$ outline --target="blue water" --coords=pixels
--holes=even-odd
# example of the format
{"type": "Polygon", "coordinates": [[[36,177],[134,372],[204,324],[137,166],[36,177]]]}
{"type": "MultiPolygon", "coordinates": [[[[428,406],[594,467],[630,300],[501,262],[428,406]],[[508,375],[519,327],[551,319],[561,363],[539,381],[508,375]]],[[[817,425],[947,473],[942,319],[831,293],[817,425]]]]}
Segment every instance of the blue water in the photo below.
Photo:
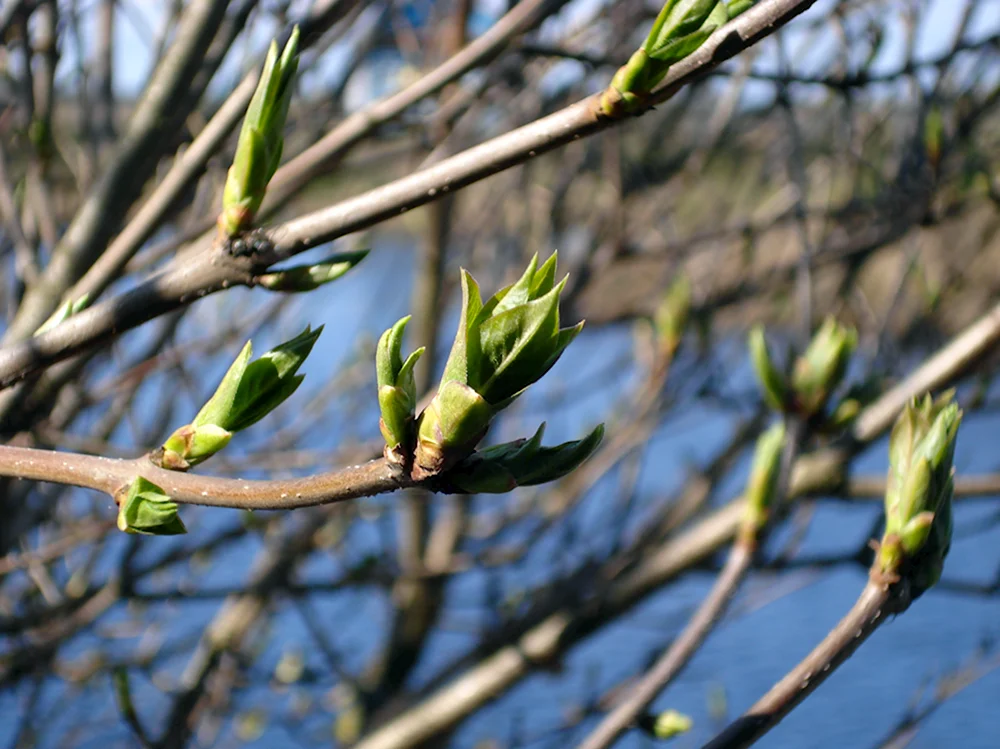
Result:
{"type": "MultiPolygon", "coordinates": [[[[827,683],[759,744],[765,747],[868,747],[892,729],[934,680],[973,658],[982,645],[1000,636],[1000,598],[949,590],[949,582],[990,584],[1000,567],[1000,533],[996,500],[961,502],[956,510],[956,538],[941,586],[917,601],[907,613],[882,628],[827,683]]],[[[692,379],[681,383],[682,402],[652,439],[636,481],[633,518],[621,521],[617,472],[605,478],[567,519],[546,532],[522,562],[495,572],[474,571],[456,576],[448,586],[446,611],[409,683],[417,688],[478,641],[480,634],[497,623],[491,601],[515,598],[607,551],[614,540],[608,529],[634,534],[647,510],[682,485],[686,475],[724,446],[741,411],[695,398],[696,361],[682,358],[676,369],[692,379]]],[[[656,709],[676,708],[694,719],[695,730],[673,742],[677,747],[697,747],[771,686],[839,620],[865,583],[865,569],[847,561],[819,573],[808,569],[752,574],[730,612],[679,679],[655,702],[656,709]]],[[[360,671],[377,651],[388,626],[390,610],[383,591],[358,587],[297,600],[279,599],[265,636],[258,638],[244,687],[234,694],[233,714],[264,709],[270,716],[259,735],[239,737],[232,721],[223,727],[215,746],[329,746],[335,713],[329,694],[337,682],[324,656],[315,649],[303,614],[321,622],[344,670],[360,671]],[[284,652],[302,652],[306,677],[296,686],[275,686],[269,678],[284,652]]],[[[503,746],[570,746],[593,725],[593,718],[567,728],[574,710],[641,669],[673,636],[713,582],[711,570],[691,571],[570,651],[557,670],[533,674],[466,722],[452,735],[451,746],[470,747],[491,738],[503,746]]],[[[369,352],[377,335],[407,311],[411,257],[405,246],[380,247],[356,271],[319,293],[290,300],[254,341],[259,352],[298,332],[306,322],[327,327],[306,367],[306,393],[369,352]]],[[[639,376],[629,359],[633,335],[628,325],[587,330],[550,375],[519,402],[495,431],[499,440],[525,435],[546,419],[548,443],[577,437],[607,416],[607,409],[639,376]]],[[[132,670],[133,692],[144,722],[155,728],[171,704],[161,691],[182,673],[198,635],[217,610],[220,600],[186,600],[117,607],[60,651],[63,662],[84,658],[96,648],[110,660],[155,641],[166,656],[154,677],[132,670]],[[135,627],[136,622],[155,623],[153,634],[135,627]]],[[[37,746],[131,746],[103,675],[74,688],[57,678],[46,678],[37,697],[37,746]]],[[[991,673],[942,706],[921,726],[913,747],[1000,747],[1000,673],[991,673]]],[[[139,591],[239,589],[265,540],[253,534],[203,560],[189,560],[142,579],[139,591]]],[[[366,557],[389,553],[396,534],[392,497],[364,500],[367,516],[353,525],[340,556],[318,551],[301,566],[297,581],[328,583],[366,557]]],[[[819,501],[798,557],[847,556],[864,544],[878,515],[876,504],[819,501]]],[[[370,392],[346,391],[308,432],[305,445],[318,451],[377,437],[370,392]]],[[[136,565],[146,564],[176,544],[191,544],[244,521],[239,512],[184,507],[190,535],[183,540],[112,538],[97,567],[98,578],[115,570],[126,543],[140,544],[136,565]]],[[[956,461],[960,473],[998,469],[996,417],[971,415],[963,426],[956,461]]],[[[263,309],[275,297],[242,289],[201,302],[184,324],[183,338],[197,340],[201,326],[263,309]]],[[[739,340],[722,343],[710,362],[721,371],[723,391],[745,404],[752,389],[739,340]]],[[[0,693],[0,746],[9,746],[33,686],[25,681],[14,692],[0,693]]],[[[251,452],[274,429],[293,422],[296,401],[233,442],[232,453],[251,452]]],[[[746,459],[722,483],[712,502],[721,504],[738,491],[745,477],[746,459]]],[[[879,442],[857,462],[859,474],[885,470],[885,444],[879,442]]],[[[182,390],[175,400],[175,422],[182,423],[198,406],[199,394],[182,390]]],[[[489,517],[514,500],[509,496],[478,499],[473,514],[489,517]]],[[[215,382],[239,346],[199,374],[198,383],[215,382]]],[[[142,397],[152,402],[170,383],[162,376],[147,383],[142,397]]],[[[114,438],[125,451],[135,446],[135,431],[126,425],[114,438]]],[[[633,732],[619,746],[644,747],[652,742],[633,732]]],[[[512,543],[533,525],[527,522],[503,538],[512,543]]],[[[73,501],[85,507],[93,498],[80,492],[73,501]]],[[[137,333],[122,342],[126,349],[147,334],[137,333]]]]}

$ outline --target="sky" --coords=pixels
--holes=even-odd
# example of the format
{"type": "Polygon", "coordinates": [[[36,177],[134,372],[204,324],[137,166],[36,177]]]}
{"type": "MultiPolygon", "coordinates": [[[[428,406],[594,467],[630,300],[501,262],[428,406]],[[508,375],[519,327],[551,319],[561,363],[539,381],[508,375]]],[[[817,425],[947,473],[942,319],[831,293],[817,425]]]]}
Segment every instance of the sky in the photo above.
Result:
{"type": "MultiPolygon", "coordinates": [[[[165,3],[160,0],[130,0],[122,3],[123,11],[116,26],[115,69],[115,88],[119,96],[130,99],[139,93],[152,65],[152,50],[165,22],[165,3]]],[[[932,59],[945,51],[965,4],[956,0],[923,0],[928,7],[927,21],[920,28],[917,41],[918,59],[932,59]]],[[[277,29],[263,17],[252,24],[252,34],[233,49],[213,83],[214,93],[221,94],[235,85],[244,70],[263,59],[262,52],[277,29]]],[[[350,52],[351,39],[347,38],[333,47],[318,67],[302,80],[304,89],[322,90],[332,80],[336,80],[350,52]]],[[[547,23],[542,34],[555,37],[568,24],[589,16],[598,6],[608,4],[608,0],[572,0],[556,18],[547,23]]],[[[970,38],[980,38],[1000,30],[1000,0],[979,0],[969,34],[970,38]]],[[[899,66],[903,55],[903,31],[900,23],[892,25],[875,64],[875,70],[890,70],[899,66]]],[[[796,49],[795,38],[789,38],[794,63],[799,68],[820,67],[832,41],[825,45],[809,40],[807,49],[796,49]]],[[[471,21],[472,33],[480,33],[501,14],[504,3],[499,0],[480,0],[475,6],[471,21]]],[[[72,86],[75,76],[75,51],[70,47],[63,53],[59,74],[60,83],[72,86]]],[[[362,84],[348,88],[348,109],[362,106],[370,95],[370,87],[362,84]]],[[[802,17],[817,17],[832,5],[832,0],[821,0],[802,17]]],[[[93,39],[92,19],[87,17],[82,30],[84,39],[93,39]]],[[[293,2],[292,9],[301,11],[308,2],[293,2]]],[[[902,8],[905,0],[887,4],[902,8]]],[[[374,21],[374,13],[370,13],[367,20],[374,21]]]]}

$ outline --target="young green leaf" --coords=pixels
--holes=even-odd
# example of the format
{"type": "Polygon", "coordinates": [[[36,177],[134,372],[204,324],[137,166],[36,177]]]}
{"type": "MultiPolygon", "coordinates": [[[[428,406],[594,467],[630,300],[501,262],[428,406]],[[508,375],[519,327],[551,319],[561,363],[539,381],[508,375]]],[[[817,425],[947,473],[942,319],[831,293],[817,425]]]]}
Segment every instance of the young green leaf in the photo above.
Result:
{"type": "Polygon", "coordinates": [[[64,321],[77,314],[89,305],[89,294],[85,294],[75,300],[70,299],[62,303],[48,319],[35,332],[35,336],[40,335],[55,327],[64,321]]]}
{"type": "Polygon", "coordinates": [[[778,412],[785,410],[788,399],[788,388],[785,377],[774,364],[765,336],[763,327],[758,325],[751,330],[748,339],[748,344],[750,355],[762,392],[767,403],[778,412]]]}
{"type": "Polygon", "coordinates": [[[159,464],[168,469],[184,470],[210,457],[227,445],[233,433],[248,428],[279,406],[298,388],[305,376],[296,373],[311,351],[322,330],[322,326],[314,331],[308,326],[301,334],[269,351],[256,360],[251,362],[252,346],[248,341],[227,372],[213,395],[200,410],[191,423],[176,430],[164,443],[159,464]]]}
{"type": "Polygon", "coordinates": [[[295,266],[263,274],[257,278],[257,284],[272,291],[291,293],[307,292],[340,278],[367,256],[368,250],[334,255],[317,264],[295,266]]]}
{"type": "Polygon", "coordinates": [[[458,464],[446,474],[445,479],[451,487],[465,493],[503,493],[519,486],[528,486],[546,483],[559,479],[574,470],[595,452],[603,438],[605,428],[601,424],[583,439],[564,443],[553,447],[542,447],[541,442],[545,426],[544,422],[532,438],[519,440],[494,446],[475,452],[458,464]]]}
{"type": "Polygon", "coordinates": [[[267,186],[280,161],[284,142],[283,131],[293,89],[292,82],[298,66],[298,52],[299,30],[296,25],[279,59],[276,41],[271,43],[257,88],[248,107],[241,129],[233,162],[228,172],[223,194],[223,208],[218,220],[220,231],[226,236],[233,236],[251,227],[265,194],[267,186]]]}
{"type": "Polygon", "coordinates": [[[416,363],[424,352],[423,346],[412,353],[403,361],[401,353],[403,336],[410,316],[400,320],[391,328],[383,333],[376,349],[376,369],[380,415],[380,429],[386,444],[386,457],[398,463],[408,462],[413,450],[414,412],[417,396],[413,370],[416,363]]]}
{"type": "Polygon", "coordinates": [[[120,502],[117,526],[123,532],[148,535],[172,535],[183,534],[187,531],[177,512],[177,506],[162,489],[144,478],[138,477],[130,484],[126,497],[120,502]]]}

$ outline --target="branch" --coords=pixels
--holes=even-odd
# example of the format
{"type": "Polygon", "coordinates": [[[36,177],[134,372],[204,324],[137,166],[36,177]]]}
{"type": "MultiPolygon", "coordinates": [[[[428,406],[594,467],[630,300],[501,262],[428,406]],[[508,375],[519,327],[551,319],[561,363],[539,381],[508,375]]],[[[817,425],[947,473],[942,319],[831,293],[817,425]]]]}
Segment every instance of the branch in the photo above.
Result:
{"type": "MultiPolygon", "coordinates": [[[[86,294],[95,300],[123,270],[129,261],[154,232],[180,197],[202,173],[206,165],[239,123],[256,88],[259,72],[256,68],[246,75],[191,143],[179,153],[167,174],[160,180],[152,193],[125,227],[81,278],[64,296],[76,300],[86,294]]],[[[317,41],[323,32],[341,18],[356,2],[339,2],[334,4],[333,11],[319,17],[312,15],[303,20],[300,48],[304,51],[317,41]]]]}
{"type": "MultiPolygon", "coordinates": [[[[564,144],[595,133],[627,119],[625,114],[612,118],[601,113],[599,96],[591,96],[561,111],[468,150],[403,179],[275,227],[268,232],[274,249],[250,260],[230,256],[223,245],[177,264],[127,293],[86,310],[42,336],[5,347],[0,353],[0,387],[6,386],[39,369],[204,296],[236,284],[252,285],[257,273],[277,261],[400,214],[564,144]]],[[[760,3],[719,30],[695,52],[674,66],[659,88],[645,101],[645,112],[806,10],[816,0],[771,0],[760,3]]]]}
{"type": "Polygon", "coordinates": [[[147,457],[127,460],[0,445],[0,475],[88,488],[103,492],[114,498],[140,476],[157,485],[176,503],[254,510],[276,510],[302,508],[374,495],[416,485],[415,481],[383,459],[303,478],[280,480],[247,480],[203,476],[167,470],[154,465],[147,457]]]}
{"type": "Polygon", "coordinates": [[[722,617],[730,601],[752,565],[754,550],[738,538],[731,549],[726,561],[711,590],[678,637],[615,709],[606,715],[577,749],[605,749],[611,746],[622,733],[627,730],[660,693],[681,671],[722,617]]]}
{"type": "Polygon", "coordinates": [[[905,610],[911,601],[904,586],[891,586],[870,580],[850,611],[816,648],[743,715],[731,724],[706,745],[702,749],[732,749],[749,746],[757,741],[803,700],[819,687],[886,619],[888,614],[896,614],[905,610]]]}

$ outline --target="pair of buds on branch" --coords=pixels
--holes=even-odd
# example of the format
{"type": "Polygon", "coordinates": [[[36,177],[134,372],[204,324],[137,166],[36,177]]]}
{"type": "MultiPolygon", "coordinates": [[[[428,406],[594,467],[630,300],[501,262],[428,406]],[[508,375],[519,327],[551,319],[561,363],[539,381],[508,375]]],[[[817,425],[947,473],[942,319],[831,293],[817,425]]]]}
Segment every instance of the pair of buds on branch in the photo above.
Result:
{"type": "MultiPolygon", "coordinates": [[[[314,331],[307,327],[302,333],[251,362],[252,346],[249,341],[229,368],[215,392],[199,411],[192,422],[176,429],[150,458],[156,464],[168,470],[185,471],[213,456],[228,445],[234,434],[255,424],[279,406],[295,392],[304,379],[298,372],[322,331],[322,326],[314,331]]],[[[179,517],[176,503],[158,486],[140,476],[131,483],[127,493],[119,502],[118,526],[121,531],[155,535],[170,535],[187,532],[179,517]]]]}
{"type": "Polygon", "coordinates": [[[799,416],[806,420],[822,418],[826,426],[844,426],[858,413],[861,405],[857,398],[846,397],[827,418],[826,412],[829,401],[842,382],[851,356],[857,345],[857,335],[854,329],[840,324],[832,317],[828,317],[814,335],[805,352],[794,361],[790,375],[778,368],[773,359],[762,326],[755,327],[749,335],[749,351],[765,400],[776,411],[799,416]]]}
{"type": "Polygon", "coordinates": [[[533,437],[474,451],[494,417],[553,366],[584,324],[560,329],[559,296],[567,281],[555,282],[557,258],[555,253],[539,267],[535,256],[519,280],[483,301],[477,283],[467,271],[462,271],[462,308],[458,329],[437,392],[419,417],[415,413],[417,397],[412,369],[423,352],[421,348],[402,358],[402,338],[409,318],[403,318],[381,336],[376,356],[380,425],[387,459],[407,470],[417,480],[432,480],[443,489],[465,493],[509,491],[516,487],[545,483],[560,478],[575,468],[595,450],[603,435],[603,425],[583,439],[552,447],[541,446],[544,423],[533,437]]]}
{"type": "MultiPolygon", "coordinates": [[[[912,600],[939,581],[952,536],[953,458],[962,413],[949,391],[934,400],[930,394],[909,401],[893,427],[889,442],[889,468],[884,505],[885,527],[871,571],[872,578],[889,585],[905,579],[912,600]]],[[[789,383],[772,364],[760,328],[751,334],[751,352],[760,382],[769,402],[775,407],[792,408],[807,419],[823,411],[832,392],[839,386],[856,343],[855,331],[844,328],[830,318],[820,328],[804,355],[797,360],[789,383]]],[[[752,542],[765,526],[775,503],[782,454],[786,440],[784,424],[776,424],[759,437],[746,491],[747,504],[740,536],[752,542]]]]}

